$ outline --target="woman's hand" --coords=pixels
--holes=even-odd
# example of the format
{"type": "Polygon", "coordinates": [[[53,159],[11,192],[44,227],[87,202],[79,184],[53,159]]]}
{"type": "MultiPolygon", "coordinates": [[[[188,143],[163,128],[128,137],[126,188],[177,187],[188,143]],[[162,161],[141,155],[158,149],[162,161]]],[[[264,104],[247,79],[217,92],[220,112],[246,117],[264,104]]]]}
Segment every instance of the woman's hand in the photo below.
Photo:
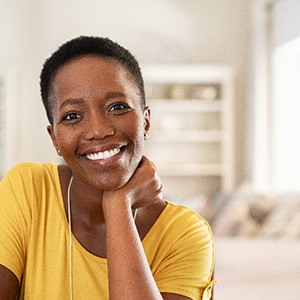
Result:
{"type": "Polygon", "coordinates": [[[113,200],[120,201],[125,199],[130,207],[134,208],[138,208],[149,205],[153,204],[161,200],[163,187],[160,179],[157,173],[155,165],[147,158],[144,156],[135,172],[130,179],[124,186],[117,190],[111,191],[105,191],[103,195],[103,203],[107,202],[108,203],[113,200]]]}

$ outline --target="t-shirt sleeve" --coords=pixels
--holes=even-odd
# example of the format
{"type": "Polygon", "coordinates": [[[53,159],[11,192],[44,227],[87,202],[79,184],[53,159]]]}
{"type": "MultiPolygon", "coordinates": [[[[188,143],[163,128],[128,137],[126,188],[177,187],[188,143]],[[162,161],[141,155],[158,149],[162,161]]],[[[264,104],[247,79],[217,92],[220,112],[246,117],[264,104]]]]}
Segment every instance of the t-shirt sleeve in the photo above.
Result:
{"type": "Polygon", "coordinates": [[[211,291],[213,283],[212,277],[214,261],[214,249],[212,233],[207,222],[195,213],[188,213],[187,216],[182,215],[182,221],[171,225],[178,228],[173,237],[173,241],[167,241],[173,243],[170,247],[167,255],[161,263],[154,277],[159,289],[163,293],[173,293],[185,296],[197,300],[201,299],[206,300],[210,299],[211,291]]]}
{"type": "Polygon", "coordinates": [[[15,274],[20,281],[23,272],[26,255],[26,250],[29,236],[30,222],[30,218],[31,212],[28,204],[29,198],[28,192],[24,187],[24,181],[25,179],[21,169],[25,166],[17,166],[7,173],[1,181],[0,184],[0,264],[8,268],[15,274]]]}

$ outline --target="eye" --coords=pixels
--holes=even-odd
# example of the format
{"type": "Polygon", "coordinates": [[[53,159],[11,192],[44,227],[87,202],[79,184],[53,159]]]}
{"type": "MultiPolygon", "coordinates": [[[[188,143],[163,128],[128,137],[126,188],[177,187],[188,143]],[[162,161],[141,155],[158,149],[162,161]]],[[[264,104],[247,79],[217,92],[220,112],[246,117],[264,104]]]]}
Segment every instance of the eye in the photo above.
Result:
{"type": "Polygon", "coordinates": [[[67,121],[78,120],[82,118],[82,115],[79,114],[75,112],[70,112],[72,113],[68,113],[63,116],[63,121],[67,121]]]}
{"type": "Polygon", "coordinates": [[[116,113],[124,113],[129,110],[131,109],[129,105],[124,103],[117,103],[113,104],[109,109],[109,112],[116,113]]]}

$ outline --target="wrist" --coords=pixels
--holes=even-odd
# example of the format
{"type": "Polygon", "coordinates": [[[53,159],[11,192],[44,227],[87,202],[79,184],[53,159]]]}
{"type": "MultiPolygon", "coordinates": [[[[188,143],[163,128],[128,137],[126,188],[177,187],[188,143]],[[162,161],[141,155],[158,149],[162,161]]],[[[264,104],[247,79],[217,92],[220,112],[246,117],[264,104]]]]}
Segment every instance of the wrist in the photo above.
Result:
{"type": "Polygon", "coordinates": [[[116,217],[120,217],[123,215],[131,214],[131,210],[132,212],[130,197],[127,195],[121,195],[113,191],[111,192],[105,192],[103,197],[102,206],[103,212],[105,219],[109,218],[112,216],[116,217]]]}

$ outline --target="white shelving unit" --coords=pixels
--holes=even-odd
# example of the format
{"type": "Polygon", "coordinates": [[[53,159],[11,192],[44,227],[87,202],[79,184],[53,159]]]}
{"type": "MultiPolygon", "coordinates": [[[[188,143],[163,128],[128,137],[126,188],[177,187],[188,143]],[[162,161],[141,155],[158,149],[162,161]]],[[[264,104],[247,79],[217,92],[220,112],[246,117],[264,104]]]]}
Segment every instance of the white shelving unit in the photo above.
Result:
{"type": "Polygon", "coordinates": [[[18,131],[17,124],[18,112],[18,108],[17,104],[18,96],[17,82],[18,82],[16,69],[15,71],[14,69],[6,71],[2,70],[0,73],[0,179],[4,174],[4,173],[16,163],[17,154],[18,150],[18,131]]]}
{"type": "Polygon", "coordinates": [[[151,109],[151,127],[150,138],[146,144],[146,154],[153,160],[157,167],[164,184],[166,197],[173,198],[188,198],[202,194],[219,192],[227,193],[233,190],[235,179],[234,156],[234,116],[233,112],[234,96],[234,73],[231,68],[224,66],[180,65],[152,65],[142,67],[145,82],[147,102],[151,109]]]}

